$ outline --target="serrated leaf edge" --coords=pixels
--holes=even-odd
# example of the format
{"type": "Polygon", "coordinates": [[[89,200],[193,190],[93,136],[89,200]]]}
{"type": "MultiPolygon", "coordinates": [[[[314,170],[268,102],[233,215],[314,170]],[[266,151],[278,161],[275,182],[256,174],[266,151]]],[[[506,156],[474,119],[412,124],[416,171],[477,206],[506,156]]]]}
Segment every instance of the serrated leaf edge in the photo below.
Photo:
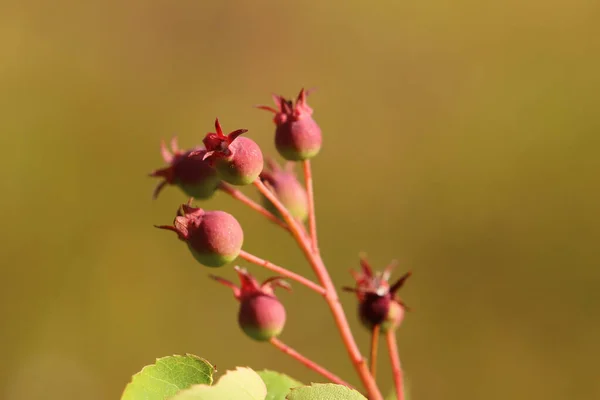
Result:
{"type": "Polygon", "coordinates": [[[138,375],[141,375],[147,368],[155,366],[159,361],[173,357],[183,357],[188,356],[204,362],[209,365],[212,370],[212,374],[210,374],[209,379],[210,381],[209,386],[213,384],[214,381],[213,376],[217,371],[216,367],[207,360],[199,356],[190,353],[186,353],[183,355],[175,354],[158,358],[156,358],[154,363],[145,365],[143,368],[136,373],[132,375],[130,380],[125,387],[121,393],[121,397],[123,396],[128,387],[138,375]]]}

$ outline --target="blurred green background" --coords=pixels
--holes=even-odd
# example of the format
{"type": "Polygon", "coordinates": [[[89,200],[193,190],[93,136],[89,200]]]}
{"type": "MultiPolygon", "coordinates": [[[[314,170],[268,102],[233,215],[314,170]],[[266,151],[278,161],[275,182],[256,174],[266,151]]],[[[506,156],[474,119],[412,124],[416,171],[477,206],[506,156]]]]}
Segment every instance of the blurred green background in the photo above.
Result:
{"type": "MultiPolygon", "coordinates": [[[[145,174],[162,165],[158,143],[176,133],[185,148],[199,143],[218,115],[226,130],[246,127],[267,153],[274,154],[272,116],[250,106],[271,101],[270,92],[294,97],[302,86],[319,88],[308,100],[324,133],[324,150],[314,162],[317,207],[322,251],[338,287],[352,283],[348,270],[357,266],[358,252],[364,250],[379,269],[396,257],[402,263],[396,276],[410,268],[415,273],[401,294],[414,311],[408,315],[399,335],[401,355],[414,399],[599,399],[600,322],[599,175],[600,4],[596,1],[363,1],[102,1],[0,1],[0,142],[2,149],[0,340],[0,399],[118,399],[131,374],[160,356],[190,352],[210,359],[222,371],[240,365],[281,370],[307,382],[320,378],[269,347],[248,340],[235,325],[237,306],[230,291],[206,279],[211,270],[198,266],[175,236],[155,229],[151,225],[169,223],[184,194],[170,187],[154,202],[150,197],[156,182],[145,174]]],[[[308,290],[280,294],[290,317],[282,339],[357,384],[325,304],[308,290]]],[[[221,193],[204,207],[232,211],[246,229],[245,250],[313,276],[289,237],[221,193]]],[[[341,294],[359,342],[367,349],[368,335],[357,325],[352,294],[341,294]]],[[[387,356],[381,355],[379,372],[385,392],[391,387],[387,356]]],[[[231,267],[217,271],[233,279],[231,267]]],[[[250,266],[260,278],[270,275],[250,266]]]]}

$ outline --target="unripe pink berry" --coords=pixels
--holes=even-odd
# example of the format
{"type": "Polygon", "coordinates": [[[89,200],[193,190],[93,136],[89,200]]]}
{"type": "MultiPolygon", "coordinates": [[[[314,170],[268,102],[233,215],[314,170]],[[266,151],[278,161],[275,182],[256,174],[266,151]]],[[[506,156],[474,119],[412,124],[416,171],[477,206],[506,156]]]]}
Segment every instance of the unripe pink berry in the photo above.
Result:
{"type": "Polygon", "coordinates": [[[237,130],[232,132],[227,135],[224,135],[218,119],[215,122],[216,133],[208,133],[203,141],[208,151],[203,158],[211,161],[217,170],[222,180],[234,185],[246,185],[251,183],[257,179],[263,168],[263,156],[260,147],[252,140],[248,138],[238,136],[248,131],[244,129],[237,130]]]}
{"type": "Polygon", "coordinates": [[[222,211],[207,211],[187,205],[182,205],[175,220],[173,226],[157,226],[158,228],[170,230],[176,232],[181,240],[185,241],[194,257],[202,264],[209,267],[219,267],[231,262],[237,258],[241,249],[244,237],[242,228],[238,222],[232,215],[222,211]]]}
{"type": "Polygon", "coordinates": [[[156,170],[149,175],[155,177],[160,177],[164,179],[156,188],[154,192],[154,198],[156,198],[165,185],[177,185],[186,195],[199,199],[208,199],[214,194],[220,182],[220,179],[215,169],[208,161],[204,160],[205,150],[200,148],[184,151],[178,148],[176,137],[171,140],[172,154],[167,148],[164,142],[161,142],[161,151],[163,158],[170,166],[156,170]]]}
{"type": "Polygon", "coordinates": [[[296,161],[307,160],[317,155],[321,149],[322,141],[321,129],[317,124],[312,117],[313,111],[306,102],[306,98],[307,92],[302,88],[297,98],[295,104],[291,101],[277,95],[273,96],[277,108],[273,108],[268,106],[259,106],[259,108],[275,113],[274,121],[276,125],[275,140],[275,145],[281,156],[287,160],[296,161]]]}
{"type": "MultiPolygon", "coordinates": [[[[303,221],[308,217],[308,198],[305,190],[298,180],[293,170],[294,163],[288,161],[283,169],[277,163],[272,160],[267,160],[267,169],[263,170],[260,177],[263,182],[269,187],[280,201],[296,219],[303,221]]],[[[265,207],[275,215],[280,216],[278,210],[269,200],[262,196],[262,200],[265,207]]]]}
{"type": "Polygon", "coordinates": [[[355,292],[359,300],[358,311],[360,319],[364,326],[371,329],[378,324],[382,333],[398,328],[402,322],[407,308],[403,302],[396,294],[411,274],[410,272],[404,275],[391,286],[388,281],[392,270],[395,265],[394,263],[390,264],[383,272],[374,274],[370,266],[364,257],[361,260],[361,272],[357,273],[351,270],[357,285],[353,288],[343,288],[347,291],[355,292]]]}
{"type": "Polygon", "coordinates": [[[227,157],[215,157],[215,166],[221,178],[225,181],[234,185],[246,185],[255,181],[259,176],[263,168],[263,158],[261,150],[257,143],[250,139],[245,137],[239,137],[229,145],[229,150],[231,151],[231,155],[227,157]]]}
{"type": "Polygon", "coordinates": [[[285,309],[281,303],[274,294],[274,286],[279,286],[289,290],[289,285],[278,277],[270,278],[261,284],[243,268],[235,267],[242,285],[238,287],[231,282],[216,276],[212,276],[212,278],[233,289],[235,298],[240,301],[240,306],[238,314],[238,323],[242,330],[251,338],[258,341],[266,341],[278,336],[282,331],[284,327],[286,319],[286,314],[285,309]]]}
{"type": "Polygon", "coordinates": [[[273,296],[262,294],[258,294],[241,302],[238,317],[238,322],[242,330],[250,337],[258,341],[265,341],[278,336],[282,331],[285,325],[286,315],[285,309],[279,300],[273,296]]]}

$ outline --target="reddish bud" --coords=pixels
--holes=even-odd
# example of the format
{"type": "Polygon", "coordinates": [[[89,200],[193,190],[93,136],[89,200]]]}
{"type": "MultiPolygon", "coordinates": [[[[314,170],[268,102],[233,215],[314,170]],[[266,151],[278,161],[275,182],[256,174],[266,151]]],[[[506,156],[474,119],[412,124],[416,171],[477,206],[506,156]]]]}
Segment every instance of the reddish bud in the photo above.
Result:
{"type": "Polygon", "coordinates": [[[260,147],[252,140],[248,138],[239,136],[248,131],[245,129],[240,129],[232,132],[227,135],[224,134],[218,119],[216,119],[215,124],[216,133],[208,133],[203,141],[207,150],[204,159],[209,160],[216,168],[222,180],[234,185],[246,185],[251,183],[257,179],[263,168],[263,156],[260,147]]]}
{"type": "MultiPolygon", "coordinates": [[[[303,187],[298,180],[293,170],[294,163],[288,161],[282,169],[274,160],[267,160],[267,168],[261,173],[260,178],[272,191],[280,201],[290,212],[296,219],[303,221],[308,217],[308,199],[307,194],[303,187]]],[[[263,196],[262,198],[264,206],[274,214],[280,216],[277,208],[267,199],[263,196]]]]}
{"type": "Polygon", "coordinates": [[[232,215],[222,211],[208,211],[183,204],[179,210],[172,226],[157,226],[157,228],[175,231],[180,239],[186,242],[193,256],[202,264],[209,267],[220,267],[236,259],[241,249],[244,237],[242,228],[238,222],[232,215]]]}
{"type": "Polygon", "coordinates": [[[242,330],[249,336],[258,341],[266,341],[278,336],[282,331],[284,327],[286,319],[286,313],[283,306],[274,294],[274,287],[279,286],[289,290],[289,285],[279,277],[275,277],[268,279],[261,284],[244,269],[237,266],[234,267],[237,272],[241,282],[240,287],[222,278],[215,276],[210,276],[221,283],[233,289],[235,298],[240,302],[240,307],[238,315],[238,322],[242,330]]]}
{"type": "Polygon", "coordinates": [[[365,327],[371,329],[376,325],[380,325],[382,333],[395,329],[401,324],[407,307],[403,302],[396,294],[411,274],[411,272],[408,272],[392,285],[389,284],[389,278],[392,270],[395,266],[395,263],[391,263],[383,272],[373,273],[372,268],[363,256],[361,259],[361,272],[350,271],[357,282],[354,288],[344,288],[344,290],[355,292],[359,301],[359,305],[358,310],[361,321],[365,327]]]}
{"type": "Polygon", "coordinates": [[[178,149],[177,138],[171,139],[171,146],[172,152],[169,151],[164,142],[161,142],[161,153],[165,162],[169,164],[167,167],[155,170],[150,176],[163,178],[163,181],[159,183],[154,192],[154,199],[158,196],[162,189],[167,185],[177,185],[186,195],[199,199],[208,199],[214,194],[220,182],[217,172],[213,166],[204,159],[205,150],[200,148],[184,151],[178,149]]]}
{"type": "Polygon", "coordinates": [[[276,125],[275,142],[276,147],[281,156],[287,160],[294,161],[299,161],[309,159],[317,155],[321,148],[322,140],[321,130],[312,117],[313,111],[306,102],[307,91],[302,89],[297,98],[295,104],[291,100],[287,100],[281,96],[273,95],[276,107],[262,106],[257,107],[275,113],[274,121],[276,125]]]}

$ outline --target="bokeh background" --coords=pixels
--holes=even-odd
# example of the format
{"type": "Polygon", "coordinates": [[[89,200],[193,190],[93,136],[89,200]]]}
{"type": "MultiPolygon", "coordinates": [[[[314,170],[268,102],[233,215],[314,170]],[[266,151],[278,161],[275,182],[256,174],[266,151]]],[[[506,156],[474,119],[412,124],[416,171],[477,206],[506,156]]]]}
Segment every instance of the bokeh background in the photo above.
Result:
{"type": "MultiPolygon", "coordinates": [[[[324,148],[314,163],[321,248],[338,286],[352,283],[348,270],[357,267],[358,251],[366,251],[378,269],[398,258],[399,274],[410,268],[415,273],[401,294],[412,308],[399,335],[401,353],[413,399],[599,399],[598,365],[600,328],[599,171],[600,5],[593,0],[423,1],[106,1],[102,2],[7,0],[0,2],[0,142],[2,149],[0,339],[0,399],[117,399],[132,374],[156,357],[191,352],[211,360],[222,372],[237,365],[280,370],[307,382],[320,378],[266,345],[256,344],[242,334],[235,323],[236,304],[230,292],[207,279],[208,269],[198,266],[175,236],[152,228],[153,224],[169,223],[184,195],[175,188],[166,189],[157,201],[150,200],[156,182],[145,174],[162,165],[158,142],[177,133],[183,146],[197,145],[218,115],[227,130],[243,127],[274,156],[272,116],[250,106],[271,101],[271,91],[292,97],[304,86],[319,88],[309,99],[324,133],[324,148]]],[[[358,384],[324,303],[308,290],[280,294],[290,319],[281,339],[358,384]]],[[[221,193],[203,206],[233,212],[246,229],[245,250],[313,276],[289,237],[221,193]]],[[[367,350],[368,336],[357,323],[352,295],[341,295],[360,344],[367,350]]],[[[385,354],[380,359],[380,380],[385,392],[392,387],[385,354]]],[[[222,276],[234,278],[231,268],[221,268],[222,276]]],[[[269,274],[250,266],[262,278],[269,274]]]]}

